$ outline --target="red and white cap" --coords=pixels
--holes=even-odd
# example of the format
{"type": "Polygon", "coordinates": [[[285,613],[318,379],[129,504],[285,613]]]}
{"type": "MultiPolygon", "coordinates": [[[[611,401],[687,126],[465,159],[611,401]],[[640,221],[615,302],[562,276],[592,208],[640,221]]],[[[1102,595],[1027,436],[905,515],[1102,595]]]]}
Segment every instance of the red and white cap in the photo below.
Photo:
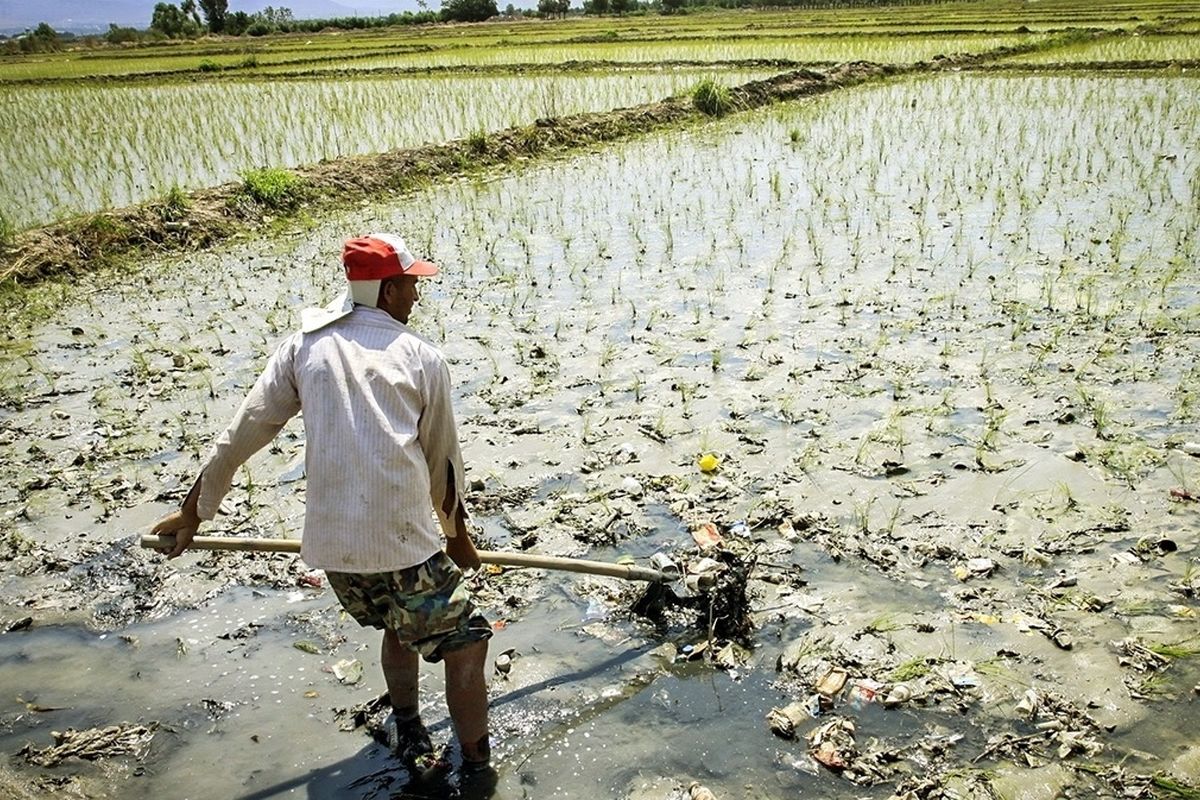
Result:
{"type": "Polygon", "coordinates": [[[312,332],[351,313],[355,304],[376,308],[381,281],[401,275],[424,277],[438,274],[438,268],[435,264],[415,258],[409,250],[403,238],[395,234],[373,233],[366,236],[346,240],[343,249],[342,260],[348,289],[326,307],[305,309],[301,313],[301,327],[304,332],[312,332]]]}
{"type": "Polygon", "coordinates": [[[342,260],[353,303],[372,307],[376,306],[380,284],[383,280],[402,275],[423,277],[436,275],[439,269],[435,264],[415,258],[409,250],[403,238],[395,234],[373,233],[366,236],[347,240],[343,248],[342,260]]]}

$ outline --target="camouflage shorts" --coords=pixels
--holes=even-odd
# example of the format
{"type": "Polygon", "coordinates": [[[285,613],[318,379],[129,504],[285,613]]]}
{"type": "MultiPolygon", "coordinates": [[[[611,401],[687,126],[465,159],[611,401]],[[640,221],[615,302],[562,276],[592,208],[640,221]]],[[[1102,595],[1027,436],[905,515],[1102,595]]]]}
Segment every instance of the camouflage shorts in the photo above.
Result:
{"type": "Polygon", "coordinates": [[[444,552],[439,552],[422,564],[394,572],[378,573],[352,573],[326,572],[329,583],[344,608],[360,625],[395,631],[401,641],[432,663],[440,661],[444,653],[474,642],[488,639],[492,634],[489,622],[476,608],[462,579],[462,572],[444,552]]]}

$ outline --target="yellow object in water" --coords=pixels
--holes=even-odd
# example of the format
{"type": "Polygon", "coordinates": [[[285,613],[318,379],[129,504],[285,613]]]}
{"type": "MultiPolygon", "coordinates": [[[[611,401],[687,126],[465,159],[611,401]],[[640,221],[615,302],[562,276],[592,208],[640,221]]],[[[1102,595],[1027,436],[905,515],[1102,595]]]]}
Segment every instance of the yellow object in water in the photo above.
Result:
{"type": "Polygon", "coordinates": [[[713,454],[708,453],[701,456],[697,461],[697,465],[701,472],[706,473],[710,473],[716,471],[720,465],[720,459],[713,454]]]}

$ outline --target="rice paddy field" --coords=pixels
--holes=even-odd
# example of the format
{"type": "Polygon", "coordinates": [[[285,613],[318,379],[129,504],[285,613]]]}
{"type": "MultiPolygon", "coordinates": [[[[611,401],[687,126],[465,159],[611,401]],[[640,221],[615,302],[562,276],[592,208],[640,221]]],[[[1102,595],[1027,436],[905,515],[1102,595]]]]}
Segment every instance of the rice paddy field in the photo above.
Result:
{"type": "Polygon", "coordinates": [[[1053,63],[1092,62],[1097,63],[1143,61],[1186,61],[1193,62],[1200,58],[1200,37],[1193,33],[1176,33],[1168,35],[1133,35],[1061,48],[1052,54],[1048,52],[1024,54],[1010,59],[1015,62],[1048,64],[1053,63]]]}
{"type": "MultiPolygon", "coordinates": [[[[833,73],[812,42],[864,44],[896,68],[828,91],[483,167],[474,164],[395,192],[284,214],[204,246],[145,248],[119,265],[4,286],[8,329],[0,342],[0,720],[0,795],[108,797],[580,798],[694,800],[693,782],[722,798],[938,799],[1200,798],[1200,239],[1200,87],[1186,32],[1198,15],[1189,4],[1052,2],[723,14],[467,26],[312,39],[322,61],[301,61],[299,41],[262,42],[258,65],[211,72],[118,77],[117,62],[159,57],[140,51],[45,58],[35,81],[7,62],[3,97],[4,215],[18,227],[10,252],[61,234],[60,217],[94,227],[107,206],[157,200],[170,186],[199,190],[261,166],[291,167],[468,137],[482,152],[499,130],[586,112],[599,128],[621,106],[646,106],[708,78],[731,87],[804,64],[833,73]],[[375,738],[370,704],[383,690],[377,636],[344,616],[322,577],[293,555],[195,552],[170,563],[138,546],[138,536],[177,504],[277,342],[340,289],[340,242],[371,230],[397,230],[443,271],[424,285],[411,322],[447,355],[480,544],[492,549],[646,564],[658,552],[696,571],[713,555],[745,579],[742,633],[721,635],[715,607],[650,619],[633,611],[642,588],[613,579],[531,570],[487,569],[470,581],[494,628],[490,693],[495,771],[480,781],[408,773],[375,738]],[[971,57],[933,61],[949,40],[979,42],[971,57]],[[393,102],[418,110],[421,129],[386,116],[393,102]],[[105,80],[65,78],[87,60],[105,80]],[[423,41],[427,53],[386,51],[423,41]]],[[[305,507],[304,430],[296,419],[240,472],[210,535],[299,537],[305,507]]],[[[438,744],[451,739],[440,669],[423,670],[423,714],[438,744]]],[[[202,59],[229,42],[165,47],[163,59],[202,59]]]]}
{"type": "Polygon", "coordinates": [[[693,69],[550,73],[531,78],[512,74],[477,76],[465,73],[344,80],[329,79],[187,83],[121,86],[25,86],[14,89],[0,109],[0,123],[6,130],[28,132],[7,141],[9,169],[0,174],[0,195],[18,199],[12,223],[24,227],[107,208],[126,206],[156,198],[175,188],[194,189],[238,179],[245,171],[266,166],[287,167],[450,140],[548,118],[636,105],[688,90],[705,77],[735,83],[767,77],[770,71],[693,69]],[[92,138],[96,146],[80,148],[80,135],[92,138]],[[101,173],[106,180],[90,180],[101,173]]]}

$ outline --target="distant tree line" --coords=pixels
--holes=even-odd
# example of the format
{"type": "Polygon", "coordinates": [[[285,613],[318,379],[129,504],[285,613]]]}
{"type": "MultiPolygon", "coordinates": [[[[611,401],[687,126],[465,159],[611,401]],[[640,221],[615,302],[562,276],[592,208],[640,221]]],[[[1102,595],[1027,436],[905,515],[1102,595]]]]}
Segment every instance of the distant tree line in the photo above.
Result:
{"type": "MultiPolygon", "coordinates": [[[[495,0],[443,0],[441,11],[429,10],[425,0],[417,0],[422,11],[397,13],[381,16],[354,16],[325,19],[296,20],[290,8],[269,6],[257,13],[228,12],[228,0],[181,0],[177,3],[159,2],[154,7],[149,27],[146,31],[112,24],[102,39],[112,45],[166,39],[192,38],[211,33],[232,36],[261,36],[274,33],[315,32],[331,28],[349,30],[414,25],[450,21],[475,22],[501,16],[495,0]]],[[[537,10],[517,9],[511,2],[506,6],[503,16],[563,17],[579,11],[591,15],[614,15],[654,13],[671,14],[685,13],[706,8],[777,8],[782,7],[821,8],[935,4],[946,0],[582,0],[582,9],[571,8],[572,0],[538,0],[537,10]]],[[[56,31],[44,21],[35,28],[15,37],[0,37],[0,54],[54,52],[69,44],[96,45],[97,38],[56,31]]]]}
{"type": "Polygon", "coordinates": [[[19,36],[5,40],[0,47],[0,53],[11,55],[26,53],[36,53],[53,52],[63,49],[64,45],[75,38],[72,34],[56,32],[49,24],[42,22],[34,29],[19,36]]]}

